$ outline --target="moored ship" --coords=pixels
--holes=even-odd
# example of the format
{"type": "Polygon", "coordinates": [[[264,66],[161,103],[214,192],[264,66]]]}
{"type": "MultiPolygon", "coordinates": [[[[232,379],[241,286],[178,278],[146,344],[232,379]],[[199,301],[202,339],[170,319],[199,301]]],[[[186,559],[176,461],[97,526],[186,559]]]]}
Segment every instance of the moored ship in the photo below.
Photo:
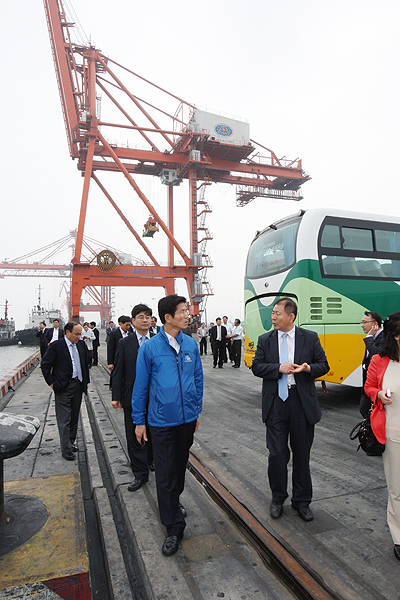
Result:
{"type": "Polygon", "coordinates": [[[0,319],[0,346],[4,346],[13,345],[19,343],[15,336],[15,323],[13,319],[8,319],[8,300],[5,300],[5,308],[4,319],[0,319]]]}

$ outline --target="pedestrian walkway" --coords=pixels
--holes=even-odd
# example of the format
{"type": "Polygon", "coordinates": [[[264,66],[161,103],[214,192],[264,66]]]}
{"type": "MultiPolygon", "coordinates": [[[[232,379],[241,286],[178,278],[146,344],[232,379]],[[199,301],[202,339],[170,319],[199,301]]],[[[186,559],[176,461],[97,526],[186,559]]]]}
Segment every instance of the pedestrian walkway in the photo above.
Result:
{"type": "Polygon", "coordinates": [[[21,455],[4,461],[5,495],[5,509],[10,517],[10,524],[0,523],[0,598],[25,598],[51,591],[59,597],[68,599],[79,598],[90,600],[89,566],[87,557],[85,525],[80,478],[77,462],[67,462],[61,457],[54,406],[51,391],[43,380],[40,369],[36,368],[17,390],[3,412],[15,415],[32,415],[40,418],[41,426],[28,448],[21,455]]]}

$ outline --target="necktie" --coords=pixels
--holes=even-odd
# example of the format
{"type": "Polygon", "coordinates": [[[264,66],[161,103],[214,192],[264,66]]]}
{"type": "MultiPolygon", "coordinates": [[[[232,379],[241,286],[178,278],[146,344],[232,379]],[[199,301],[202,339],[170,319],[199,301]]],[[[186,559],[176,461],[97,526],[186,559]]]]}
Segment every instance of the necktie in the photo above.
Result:
{"type": "Polygon", "coordinates": [[[147,341],[147,336],[141,336],[140,339],[140,343],[139,347],[141,347],[143,344],[144,343],[147,341]]]}
{"type": "Polygon", "coordinates": [[[77,376],[80,382],[83,380],[81,367],[79,353],[76,344],[72,344],[72,350],[73,352],[75,365],[77,373],[77,376]]]}
{"type": "MultiPolygon", "coordinates": [[[[287,374],[282,374],[281,378],[278,381],[278,394],[282,401],[286,400],[288,396],[287,374]]],[[[280,364],[288,362],[288,343],[287,339],[288,335],[287,333],[282,333],[282,339],[280,349],[280,364]]]]}

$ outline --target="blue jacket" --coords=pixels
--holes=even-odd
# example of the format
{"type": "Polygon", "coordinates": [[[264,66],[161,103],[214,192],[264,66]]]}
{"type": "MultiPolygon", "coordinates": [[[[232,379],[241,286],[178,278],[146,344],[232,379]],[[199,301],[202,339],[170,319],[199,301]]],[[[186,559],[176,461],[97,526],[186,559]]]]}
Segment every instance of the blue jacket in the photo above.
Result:
{"type": "Polygon", "coordinates": [[[137,425],[145,425],[146,408],[148,399],[147,419],[150,426],[159,427],[169,427],[192,422],[197,419],[202,409],[203,383],[203,372],[197,342],[180,331],[176,338],[180,346],[179,355],[171,346],[162,326],[159,334],[153,337],[140,348],[137,359],[136,368],[136,377],[132,397],[132,414],[133,422],[137,425]]]}

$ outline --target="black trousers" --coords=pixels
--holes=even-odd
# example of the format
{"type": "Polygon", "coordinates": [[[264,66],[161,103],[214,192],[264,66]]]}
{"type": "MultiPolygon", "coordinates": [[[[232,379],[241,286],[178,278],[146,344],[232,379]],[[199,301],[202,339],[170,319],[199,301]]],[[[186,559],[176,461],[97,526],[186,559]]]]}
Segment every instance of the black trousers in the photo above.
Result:
{"type": "Polygon", "coordinates": [[[128,454],[131,466],[134,476],[138,479],[147,481],[149,476],[149,470],[148,466],[153,460],[151,436],[147,423],[146,428],[148,440],[145,444],[139,444],[136,437],[135,430],[136,424],[133,423],[132,416],[132,411],[131,407],[125,408],[123,408],[124,414],[125,431],[127,443],[128,454]]]}
{"type": "Polygon", "coordinates": [[[207,354],[207,339],[206,337],[202,337],[200,340],[200,355],[202,355],[204,349],[204,354],[207,354]]]}
{"type": "Polygon", "coordinates": [[[232,343],[232,356],[236,367],[240,367],[241,357],[241,350],[242,344],[241,340],[234,340],[232,343]]]}
{"type": "Polygon", "coordinates": [[[222,341],[218,341],[216,339],[213,343],[212,347],[213,357],[213,365],[216,366],[218,361],[218,363],[219,367],[223,366],[224,358],[224,346],[222,341]]]}
{"type": "Polygon", "coordinates": [[[227,357],[229,354],[229,360],[231,361],[233,360],[232,355],[232,344],[230,339],[228,339],[224,347],[224,352],[223,356],[224,362],[227,362],[227,357]]]}
{"type": "Polygon", "coordinates": [[[291,503],[294,508],[307,507],[312,500],[312,485],[309,465],[310,453],[314,436],[314,426],[307,421],[301,401],[296,388],[290,388],[288,397],[284,403],[277,395],[274,401],[266,422],[266,436],[269,453],[268,474],[270,487],[272,492],[272,502],[281,505],[288,496],[287,489],[287,467],[290,456],[288,441],[290,436],[290,445],[292,452],[292,496],[291,503]]]}
{"type": "Polygon", "coordinates": [[[75,441],[76,437],[83,390],[83,385],[78,379],[74,379],[69,382],[69,385],[60,392],[55,393],[55,402],[56,416],[59,433],[61,450],[63,454],[68,454],[72,452],[72,447],[71,442],[75,441]]]}
{"type": "Polygon", "coordinates": [[[97,366],[98,364],[98,345],[94,345],[93,343],[93,366],[97,366]]]}
{"type": "Polygon", "coordinates": [[[186,466],[189,455],[189,450],[193,442],[193,437],[197,421],[172,427],[159,428],[150,426],[153,448],[158,504],[162,524],[166,527],[168,535],[181,535],[186,525],[185,520],[179,508],[179,498],[184,489],[186,466]]]}
{"type": "Polygon", "coordinates": [[[372,403],[370,398],[366,395],[364,389],[362,389],[361,393],[359,410],[363,418],[365,418],[369,415],[372,403]]]}

